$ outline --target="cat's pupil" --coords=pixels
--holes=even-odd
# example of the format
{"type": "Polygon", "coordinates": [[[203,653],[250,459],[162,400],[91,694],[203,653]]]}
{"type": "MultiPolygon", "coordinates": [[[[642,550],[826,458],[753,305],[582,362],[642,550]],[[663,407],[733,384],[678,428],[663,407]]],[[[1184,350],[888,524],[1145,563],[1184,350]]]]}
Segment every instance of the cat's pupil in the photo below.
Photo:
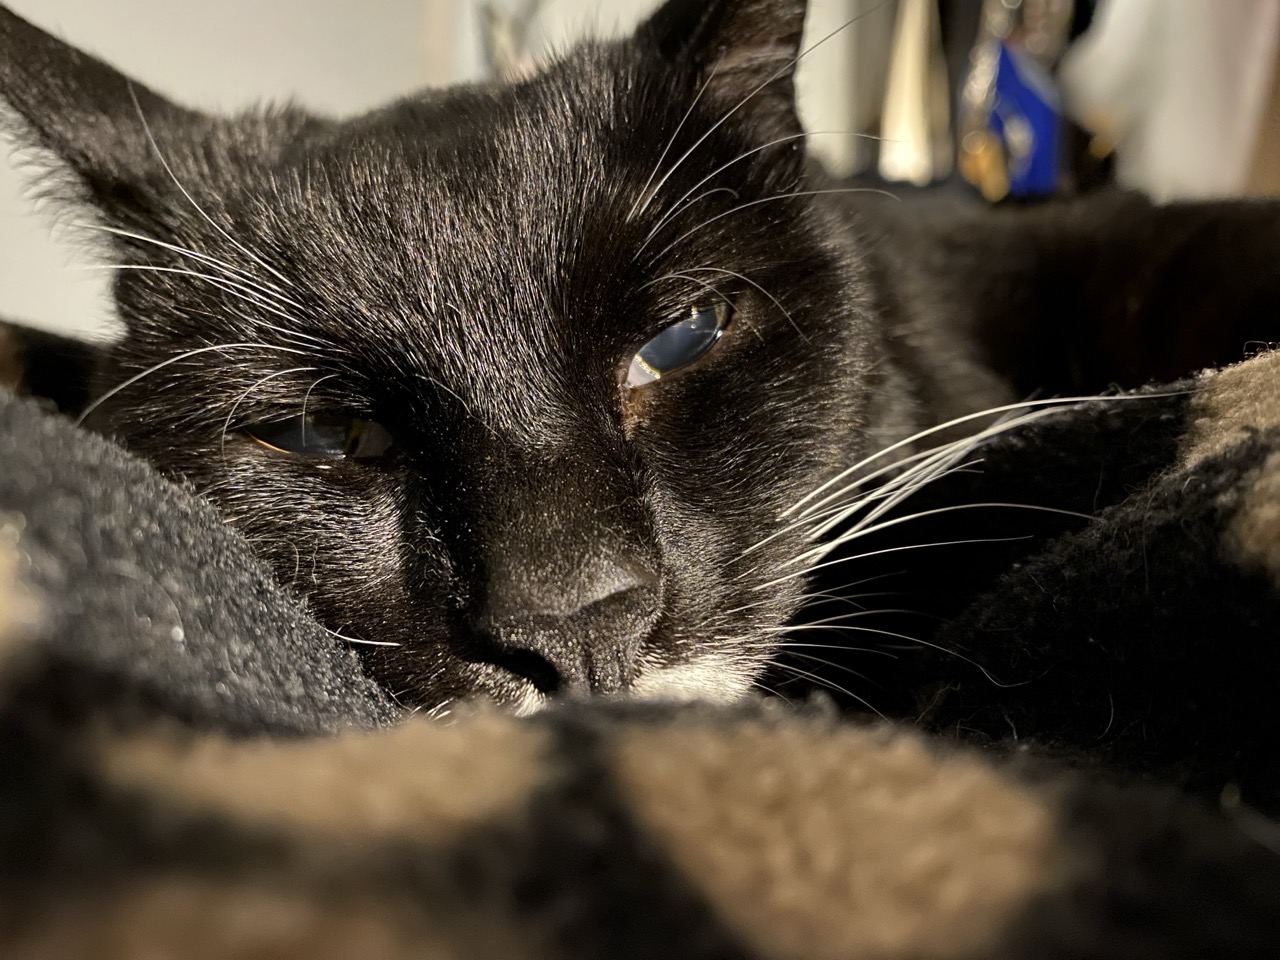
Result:
{"type": "Polygon", "coordinates": [[[350,459],[358,461],[374,460],[387,454],[394,442],[388,431],[376,422],[343,414],[325,413],[309,413],[285,418],[258,422],[245,428],[245,433],[262,445],[279,452],[320,459],[350,459]]]}
{"type": "Polygon", "coordinates": [[[690,365],[710,351],[722,335],[729,316],[729,308],[723,303],[692,308],[689,316],[669,326],[643,345],[630,362],[626,380],[627,387],[642,386],[690,365]]]}

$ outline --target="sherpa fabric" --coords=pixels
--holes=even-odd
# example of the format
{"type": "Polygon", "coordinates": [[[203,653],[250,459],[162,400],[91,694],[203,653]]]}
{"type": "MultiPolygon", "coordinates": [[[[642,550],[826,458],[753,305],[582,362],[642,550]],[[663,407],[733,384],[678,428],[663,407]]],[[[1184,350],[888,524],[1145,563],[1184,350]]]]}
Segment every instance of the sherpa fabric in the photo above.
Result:
{"type": "Polygon", "coordinates": [[[89,684],[105,697],[114,686],[178,719],[247,732],[316,733],[390,720],[395,712],[388,697],[363,675],[353,655],[340,646],[282,590],[208,504],[187,495],[117,447],[0,390],[0,544],[17,551],[23,588],[39,602],[42,643],[34,649],[43,667],[68,684],[89,684]]]}
{"type": "Polygon", "coordinates": [[[940,505],[976,496],[1043,501],[1088,517],[1046,513],[1040,539],[1006,541],[964,564],[938,557],[936,657],[912,662],[901,679],[922,731],[776,703],[718,709],[601,702],[572,704],[523,720],[478,707],[447,725],[401,717],[348,652],[279,587],[212,510],[120,450],[23,400],[0,399],[0,955],[9,958],[652,958],[805,958],[1275,957],[1280,954],[1280,837],[1255,807],[1274,783],[1271,644],[1279,634],[1280,355],[1267,355],[1196,381],[1132,398],[1074,406],[984,446],[981,472],[958,474],[922,492],[940,505]],[[1068,763],[1011,748],[1030,741],[1057,748],[1068,763]]]}
{"type": "MultiPolygon", "coordinates": [[[[1211,802],[1234,798],[1272,815],[1280,814],[1280,716],[1274,709],[1280,629],[1280,351],[1181,383],[1067,408],[975,451],[981,467],[925,490],[909,507],[915,513],[957,504],[996,503],[1010,506],[952,511],[907,534],[899,527],[896,543],[962,542],[962,546],[910,552],[911,568],[894,582],[917,586],[908,603],[937,615],[939,627],[927,633],[918,619],[897,627],[928,641],[893,683],[917,699],[897,712],[949,737],[1002,747],[1026,742],[1112,768],[1177,784],[1211,802]],[[1017,509],[1023,504],[1068,512],[1054,513],[1017,509]],[[986,546],[971,544],[984,538],[1002,539],[986,546]]],[[[881,556],[879,570],[853,562],[840,572],[849,580],[888,570],[908,554],[881,556]]]]}

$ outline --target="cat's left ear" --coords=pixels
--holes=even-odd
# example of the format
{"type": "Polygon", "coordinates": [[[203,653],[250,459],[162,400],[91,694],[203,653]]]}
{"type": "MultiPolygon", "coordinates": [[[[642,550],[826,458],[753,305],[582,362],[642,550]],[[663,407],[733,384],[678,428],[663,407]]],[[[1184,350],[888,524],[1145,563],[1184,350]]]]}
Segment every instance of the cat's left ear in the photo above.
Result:
{"type": "Polygon", "coordinates": [[[770,138],[802,133],[795,102],[794,74],[800,53],[807,2],[798,0],[668,0],[638,29],[638,38],[650,41],[667,61],[693,63],[705,78],[708,95],[726,110],[735,109],[770,138]]]}
{"type": "Polygon", "coordinates": [[[0,6],[0,103],[17,119],[15,133],[19,142],[43,151],[74,177],[71,184],[84,188],[78,193],[105,211],[120,213],[130,206],[145,205],[148,191],[167,190],[167,177],[148,132],[160,139],[167,130],[207,125],[209,120],[199,113],[177,106],[99,60],[73,48],[0,6]]]}

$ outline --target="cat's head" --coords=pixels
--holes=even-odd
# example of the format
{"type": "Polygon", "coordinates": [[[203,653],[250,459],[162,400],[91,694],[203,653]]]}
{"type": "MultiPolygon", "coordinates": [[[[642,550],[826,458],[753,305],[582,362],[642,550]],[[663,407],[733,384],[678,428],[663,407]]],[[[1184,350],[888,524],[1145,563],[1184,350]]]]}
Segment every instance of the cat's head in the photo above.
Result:
{"type": "Polygon", "coordinates": [[[573,690],[732,699],[756,678],[805,588],[797,558],[809,542],[787,509],[861,453],[876,348],[852,251],[813,195],[792,86],[805,9],[801,0],[671,0],[627,40],[582,45],[522,82],[429,91],[352,120],[324,120],[290,107],[215,118],[180,107],[0,9],[0,94],[19,123],[19,139],[49,157],[54,186],[94,213],[117,273],[114,292],[127,333],[111,354],[92,421],[212,500],[332,630],[350,640],[397,697],[430,708],[478,691],[519,708],[573,690]]]}

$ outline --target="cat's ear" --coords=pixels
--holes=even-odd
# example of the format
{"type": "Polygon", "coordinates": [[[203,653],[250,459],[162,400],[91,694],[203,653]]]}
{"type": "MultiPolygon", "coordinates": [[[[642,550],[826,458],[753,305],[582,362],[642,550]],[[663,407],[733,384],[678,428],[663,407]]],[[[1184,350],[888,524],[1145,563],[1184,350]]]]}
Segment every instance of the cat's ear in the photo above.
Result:
{"type": "Polygon", "coordinates": [[[727,109],[736,109],[770,136],[780,137],[801,132],[795,101],[794,75],[801,44],[807,3],[800,0],[668,0],[641,26],[638,34],[653,43],[665,60],[694,64],[705,79],[710,97],[727,109]]]}
{"type": "Polygon", "coordinates": [[[141,195],[165,182],[165,172],[151,138],[176,125],[187,127],[208,122],[199,114],[179,107],[95,58],[63,43],[0,5],[0,119],[21,145],[39,150],[71,178],[63,178],[81,196],[107,211],[144,201],[141,195]]]}

